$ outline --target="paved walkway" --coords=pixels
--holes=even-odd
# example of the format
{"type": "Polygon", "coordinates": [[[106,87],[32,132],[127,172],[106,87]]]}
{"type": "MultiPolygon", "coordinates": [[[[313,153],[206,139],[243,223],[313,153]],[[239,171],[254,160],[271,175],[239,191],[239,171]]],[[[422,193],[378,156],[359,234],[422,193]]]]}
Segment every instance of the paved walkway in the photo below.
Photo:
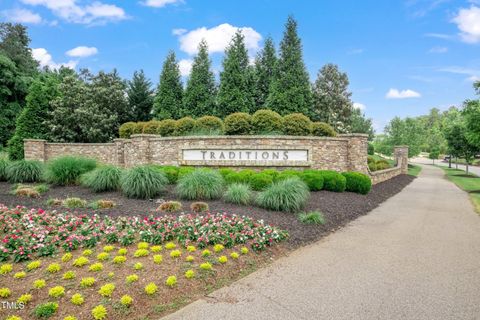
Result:
{"type": "Polygon", "coordinates": [[[440,169],[424,165],[421,175],[401,192],[367,215],[356,220],[341,230],[310,246],[297,250],[287,257],[280,259],[267,268],[258,271],[228,287],[215,292],[208,298],[200,300],[171,315],[165,319],[366,319],[433,319],[437,320],[456,319],[480,319],[480,218],[473,210],[467,195],[453,184],[444,179],[440,169]]]}

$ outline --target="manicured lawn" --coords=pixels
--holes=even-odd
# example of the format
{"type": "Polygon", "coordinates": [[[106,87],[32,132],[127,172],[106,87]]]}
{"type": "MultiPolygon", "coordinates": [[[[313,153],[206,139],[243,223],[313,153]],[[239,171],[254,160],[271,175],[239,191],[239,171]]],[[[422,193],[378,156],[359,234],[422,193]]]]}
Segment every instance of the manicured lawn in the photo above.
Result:
{"type": "Polygon", "coordinates": [[[418,176],[421,171],[422,168],[420,166],[416,165],[409,164],[408,167],[408,174],[414,176],[418,176]]]}
{"type": "Polygon", "coordinates": [[[463,190],[469,193],[473,204],[478,214],[480,214],[480,178],[474,174],[468,174],[467,176],[465,171],[457,169],[441,167],[444,171],[448,179],[453,182],[459,187],[463,190]]]}
{"type": "Polygon", "coordinates": [[[370,157],[372,157],[376,160],[374,161],[385,160],[392,166],[394,166],[394,160],[382,157],[382,156],[375,154],[374,155],[370,155],[370,157]]]}

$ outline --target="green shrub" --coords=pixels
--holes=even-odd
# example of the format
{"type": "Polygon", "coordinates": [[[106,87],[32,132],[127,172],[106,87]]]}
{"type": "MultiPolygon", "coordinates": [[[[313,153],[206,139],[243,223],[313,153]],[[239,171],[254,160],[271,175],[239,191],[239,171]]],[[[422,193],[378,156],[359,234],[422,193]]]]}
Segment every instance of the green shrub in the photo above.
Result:
{"type": "Polygon", "coordinates": [[[377,161],[376,160],[375,167],[376,165],[376,170],[382,170],[386,169],[391,168],[391,167],[390,163],[386,160],[385,159],[381,159],[377,161]]]}
{"type": "Polygon", "coordinates": [[[371,189],[372,183],[371,184],[371,180],[367,175],[357,172],[345,172],[341,174],[346,178],[346,191],[348,191],[363,194],[368,194],[371,189]]]}
{"type": "Polygon", "coordinates": [[[252,193],[249,185],[240,183],[236,183],[229,185],[224,195],[224,198],[226,202],[237,204],[246,205],[250,203],[252,197],[252,193]]]}
{"type": "Polygon", "coordinates": [[[312,125],[312,134],[315,136],[320,136],[335,137],[337,134],[333,128],[329,124],[322,122],[314,122],[312,125]]]}
{"type": "Polygon", "coordinates": [[[315,170],[305,170],[300,174],[300,178],[306,183],[309,188],[310,191],[319,191],[323,189],[324,180],[322,174],[319,172],[315,170]]]}
{"type": "Polygon", "coordinates": [[[202,117],[197,119],[196,123],[196,127],[195,129],[200,131],[201,132],[206,132],[206,133],[210,132],[223,133],[224,131],[224,125],[221,119],[217,117],[213,116],[204,116],[202,117]]]}
{"type": "Polygon", "coordinates": [[[179,174],[180,168],[175,166],[164,166],[159,169],[165,174],[166,178],[167,177],[169,184],[174,184],[177,182],[179,174]]]}
{"type": "Polygon", "coordinates": [[[374,162],[369,162],[368,165],[370,171],[373,172],[377,170],[376,163],[374,162]]]}
{"type": "Polygon", "coordinates": [[[156,120],[152,120],[147,122],[143,125],[143,132],[141,133],[148,134],[158,134],[159,124],[160,126],[160,121],[156,120]]]}
{"type": "Polygon", "coordinates": [[[10,161],[6,159],[2,158],[0,158],[0,181],[7,181],[7,168],[10,163],[10,161]]]}
{"type": "Polygon", "coordinates": [[[149,122],[137,122],[135,127],[133,129],[133,134],[140,134],[144,133],[144,129],[145,125],[149,122]]]}
{"type": "Polygon", "coordinates": [[[283,130],[284,134],[288,135],[299,136],[306,136],[311,135],[312,131],[312,121],[306,116],[300,113],[293,113],[283,117],[283,130]]]}
{"type": "Polygon", "coordinates": [[[277,134],[282,132],[283,124],[283,118],[277,113],[273,111],[269,110],[262,109],[255,112],[252,117],[252,130],[257,134],[273,134],[277,133],[277,134]]]}
{"type": "Polygon", "coordinates": [[[176,121],[176,126],[175,135],[180,136],[184,136],[190,133],[194,130],[196,125],[196,121],[193,118],[189,117],[185,117],[176,121]]]}
{"type": "Polygon", "coordinates": [[[82,175],[81,180],[82,185],[86,186],[95,192],[114,191],[120,189],[120,181],[122,173],[121,169],[115,166],[103,166],[97,168],[92,171],[82,175]]]}
{"type": "Polygon", "coordinates": [[[39,318],[48,318],[54,315],[58,308],[58,303],[52,302],[48,302],[46,303],[40,304],[36,306],[33,312],[36,317],[39,318]]]}
{"type": "Polygon", "coordinates": [[[235,173],[236,171],[230,168],[222,168],[218,170],[220,174],[221,174],[224,179],[226,179],[227,175],[232,174],[230,173],[235,173]]]}
{"type": "Polygon", "coordinates": [[[168,179],[166,178],[164,173],[149,166],[139,166],[128,170],[123,173],[121,179],[121,188],[123,193],[128,197],[133,198],[150,199],[162,192],[168,183],[168,179]]]}
{"type": "Polygon", "coordinates": [[[218,171],[207,169],[197,169],[192,172],[179,178],[176,189],[177,194],[183,199],[194,200],[208,200],[221,198],[224,184],[224,179],[218,171]]]}
{"type": "Polygon", "coordinates": [[[161,203],[159,207],[158,206],[157,211],[159,211],[171,213],[180,211],[182,208],[183,207],[181,203],[177,201],[168,201],[161,203]]]}
{"type": "Polygon", "coordinates": [[[299,210],[305,206],[310,194],[307,185],[302,180],[297,177],[294,177],[276,182],[271,185],[258,195],[257,200],[257,204],[262,207],[270,210],[287,211],[293,212],[299,210]]]}
{"type": "Polygon", "coordinates": [[[45,171],[45,177],[47,182],[57,185],[64,185],[73,184],[77,183],[80,176],[92,170],[96,167],[96,160],[80,157],[66,156],[51,160],[47,163],[45,171]]]}
{"type": "Polygon", "coordinates": [[[249,182],[250,177],[256,173],[254,170],[248,169],[238,171],[229,173],[225,176],[225,180],[227,184],[238,183],[243,183],[248,184],[249,182]]]}
{"type": "Polygon", "coordinates": [[[157,134],[166,137],[175,135],[177,127],[176,125],[176,121],[172,119],[167,119],[160,121],[158,124],[157,130],[157,134]]]}
{"type": "Polygon", "coordinates": [[[251,133],[252,127],[252,116],[246,113],[241,112],[237,112],[229,115],[224,119],[225,133],[228,135],[247,135],[251,133]]]}
{"type": "Polygon", "coordinates": [[[123,124],[122,124],[119,129],[119,137],[121,138],[128,139],[132,136],[131,135],[135,133],[135,130],[137,126],[137,123],[133,122],[128,122],[123,124]]]}
{"type": "Polygon", "coordinates": [[[278,176],[280,172],[278,170],[274,169],[267,169],[260,171],[265,174],[270,175],[272,177],[273,181],[276,181],[278,176]]]}
{"type": "Polygon", "coordinates": [[[276,178],[277,181],[283,180],[294,177],[300,177],[301,172],[297,170],[294,170],[288,169],[279,172],[276,178]]]}
{"type": "Polygon", "coordinates": [[[178,171],[178,179],[182,178],[182,177],[191,173],[196,169],[193,167],[180,167],[178,171]]]}
{"type": "Polygon", "coordinates": [[[318,172],[322,175],[324,182],[324,189],[328,191],[339,192],[344,192],[346,188],[346,178],[341,174],[335,171],[327,170],[319,170],[318,172]]]}
{"type": "Polygon", "coordinates": [[[273,179],[272,176],[264,173],[255,173],[249,177],[249,183],[252,189],[256,191],[260,191],[265,189],[265,188],[273,183],[273,179]]]}
{"type": "Polygon", "coordinates": [[[86,207],[87,203],[87,201],[79,198],[77,197],[71,197],[66,199],[62,201],[63,206],[64,206],[68,208],[82,208],[86,207]]]}
{"type": "Polygon", "coordinates": [[[367,151],[368,155],[374,155],[375,151],[374,145],[373,144],[369,142],[368,144],[367,151]]]}
{"type": "Polygon", "coordinates": [[[6,170],[6,177],[9,182],[14,183],[39,182],[42,178],[43,172],[43,165],[39,161],[25,160],[18,160],[20,161],[11,162],[7,165],[6,170]]]}
{"type": "Polygon", "coordinates": [[[322,226],[325,222],[325,220],[323,214],[319,211],[313,211],[311,212],[305,213],[301,213],[298,215],[299,221],[305,224],[322,224],[322,226]]]}

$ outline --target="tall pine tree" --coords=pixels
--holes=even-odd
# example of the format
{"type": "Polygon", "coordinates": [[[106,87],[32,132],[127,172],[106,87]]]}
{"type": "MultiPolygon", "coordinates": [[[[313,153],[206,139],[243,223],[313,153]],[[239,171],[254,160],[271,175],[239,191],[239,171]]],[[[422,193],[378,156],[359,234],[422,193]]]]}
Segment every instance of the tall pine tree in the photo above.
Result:
{"type": "Polygon", "coordinates": [[[153,91],[151,88],[152,85],[150,80],[146,78],[143,70],[135,71],[133,77],[131,81],[129,81],[127,90],[128,100],[131,117],[130,121],[147,121],[151,119],[151,115],[153,107],[153,103],[154,99],[153,95],[153,91]]]}
{"type": "Polygon", "coordinates": [[[220,84],[218,96],[218,115],[224,117],[235,112],[250,112],[253,108],[254,104],[253,97],[253,91],[251,78],[251,72],[249,68],[249,64],[248,53],[245,45],[244,38],[240,30],[238,30],[226,50],[223,62],[223,70],[220,75],[220,84]]]}
{"type": "Polygon", "coordinates": [[[165,60],[160,78],[160,80],[154,101],[154,117],[159,120],[172,118],[176,119],[181,117],[183,113],[182,110],[182,106],[183,88],[181,80],[181,75],[174,51],[170,51],[165,60]]]}
{"type": "Polygon", "coordinates": [[[311,87],[308,74],[303,59],[301,40],[300,39],[297,32],[297,22],[290,15],[286,24],[283,38],[280,44],[280,55],[277,65],[275,78],[271,85],[270,92],[266,105],[269,108],[281,114],[287,114],[295,112],[299,112],[307,115],[311,115],[312,103],[312,98],[311,87]]]}
{"type": "Polygon", "coordinates": [[[314,101],[314,107],[312,119],[318,121],[322,121],[327,123],[334,127],[337,132],[350,132],[351,120],[353,109],[353,104],[350,98],[352,93],[348,91],[349,80],[346,73],[339,71],[338,66],[333,64],[327,64],[320,69],[316,82],[313,87],[314,101]]]}
{"type": "Polygon", "coordinates": [[[274,43],[271,37],[268,37],[265,41],[264,47],[257,55],[255,61],[254,72],[255,90],[254,94],[255,104],[255,110],[251,110],[254,111],[264,108],[268,97],[270,92],[270,87],[272,82],[274,78],[277,59],[275,49],[274,43]]]}
{"type": "Polygon", "coordinates": [[[213,73],[211,70],[211,62],[208,53],[208,47],[206,41],[202,40],[198,47],[198,53],[194,59],[189,79],[186,88],[184,98],[184,116],[200,117],[206,115],[211,115],[216,114],[215,107],[215,99],[216,91],[215,78],[213,73]]]}

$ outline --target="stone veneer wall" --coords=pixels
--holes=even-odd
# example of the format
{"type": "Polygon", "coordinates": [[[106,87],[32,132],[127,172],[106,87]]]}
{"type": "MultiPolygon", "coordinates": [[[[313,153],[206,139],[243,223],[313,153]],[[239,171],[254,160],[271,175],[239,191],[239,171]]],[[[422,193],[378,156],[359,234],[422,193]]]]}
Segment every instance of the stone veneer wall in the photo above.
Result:
{"type": "Polygon", "coordinates": [[[104,163],[127,167],[150,163],[162,165],[225,166],[235,166],[241,168],[266,168],[271,167],[280,168],[307,168],[343,171],[356,171],[372,175],[372,183],[377,183],[406,172],[407,159],[404,147],[395,148],[395,156],[398,164],[396,168],[370,173],[367,164],[367,135],[361,134],[348,134],[335,137],[264,136],[205,136],[183,137],[162,137],[155,135],[132,135],[131,139],[115,139],[113,143],[90,144],[78,143],[49,143],[45,140],[25,139],[25,159],[44,161],[60,156],[71,155],[89,157],[104,163]],[[248,162],[235,160],[229,161],[188,161],[182,160],[183,149],[215,149],[257,149],[308,150],[308,161],[297,162],[293,161],[267,161],[261,160],[248,162]]]}

